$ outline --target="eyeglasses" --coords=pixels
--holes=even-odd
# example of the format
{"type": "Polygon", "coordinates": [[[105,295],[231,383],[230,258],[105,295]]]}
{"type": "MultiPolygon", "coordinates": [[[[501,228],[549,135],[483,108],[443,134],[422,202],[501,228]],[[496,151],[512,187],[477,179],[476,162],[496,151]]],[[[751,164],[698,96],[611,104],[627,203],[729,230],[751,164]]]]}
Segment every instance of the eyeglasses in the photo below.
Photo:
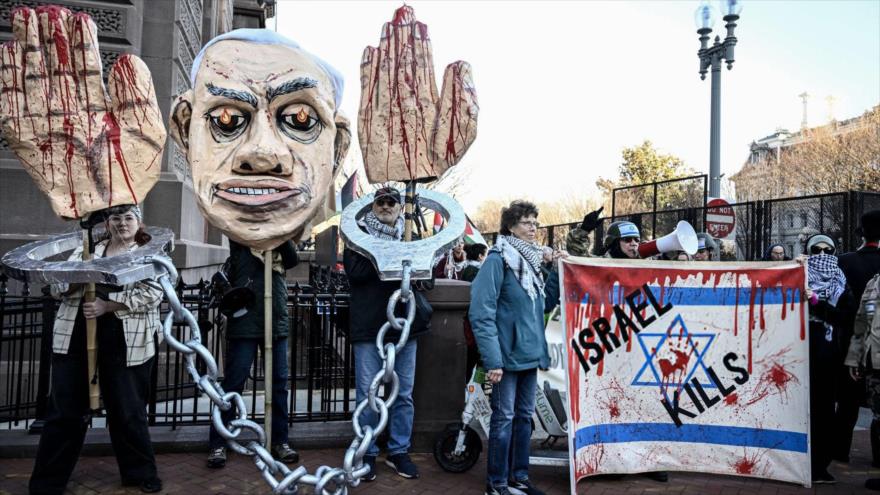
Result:
{"type": "Polygon", "coordinates": [[[825,248],[818,246],[812,246],[810,250],[811,254],[817,255],[821,253],[830,254],[834,254],[835,250],[835,248],[831,247],[825,247],[825,248]]]}
{"type": "Polygon", "coordinates": [[[621,239],[624,242],[629,243],[631,242],[640,243],[640,238],[638,237],[625,237],[621,239]]]}
{"type": "Polygon", "coordinates": [[[392,199],[381,198],[374,201],[374,204],[381,207],[385,206],[392,207],[398,204],[398,202],[393,199],[392,199]]]}
{"type": "Polygon", "coordinates": [[[519,224],[522,225],[527,228],[536,228],[534,229],[540,228],[541,224],[539,222],[535,221],[520,221],[519,224]]]}

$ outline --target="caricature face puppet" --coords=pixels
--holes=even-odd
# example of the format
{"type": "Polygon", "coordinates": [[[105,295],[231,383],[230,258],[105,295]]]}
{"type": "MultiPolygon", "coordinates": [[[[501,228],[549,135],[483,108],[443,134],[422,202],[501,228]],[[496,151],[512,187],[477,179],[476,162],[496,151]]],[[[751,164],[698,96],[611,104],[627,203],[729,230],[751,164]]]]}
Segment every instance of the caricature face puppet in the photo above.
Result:
{"type": "Polygon", "coordinates": [[[186,153],[200,210],[207,219],[233,240],[256,249],[271,249],[300,234],[305,226],[321,209],[333,178],[347,151],[350,138],[348,121],[337,111],[342,91],[342,78],[332,67],[300,48],[295,43],[269,30],[235,30],[212,40],[197,57],[193,70],[193,89],[178,97],[171,114],[171,135],[186,153]]]}

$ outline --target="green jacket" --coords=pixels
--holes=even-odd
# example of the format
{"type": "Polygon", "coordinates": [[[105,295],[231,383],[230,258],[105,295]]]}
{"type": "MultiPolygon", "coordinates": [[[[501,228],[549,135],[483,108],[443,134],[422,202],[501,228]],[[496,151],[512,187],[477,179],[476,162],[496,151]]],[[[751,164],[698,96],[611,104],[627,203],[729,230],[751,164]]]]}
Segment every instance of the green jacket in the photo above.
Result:
{"type": "MultiPolygon", "coordinates": [[[[230,241],[230,254],[231,262],[228,276],[232,287],[248,287],[255,293],[255,301],[253,307],[240,317],[229,317],[227,325],[227,338],[264,338],[264,265],[260,253],[254,252],[246,246],[230,241]]],[[[289,320],[287,306],[287,289],[284,272],[298,263],[297,253],[292,243],[288,241],[274,250],[274,260],[272,274],[272,297],[273,335],[275,339],[287,337],[289,333],[289,320]]]]}

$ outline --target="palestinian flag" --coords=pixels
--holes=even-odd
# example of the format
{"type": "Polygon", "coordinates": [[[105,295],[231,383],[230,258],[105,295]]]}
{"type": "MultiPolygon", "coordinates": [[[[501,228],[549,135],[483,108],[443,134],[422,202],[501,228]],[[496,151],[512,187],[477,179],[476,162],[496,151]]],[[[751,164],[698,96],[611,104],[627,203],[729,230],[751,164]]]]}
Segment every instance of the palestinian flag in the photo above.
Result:
{"type": "Polygon", "coordinates": [[[482,235],[475,227],[472,223],[468,217],[466,220],[466,227],[464,237],[465,244],[482,244],[488,247],[489,245],[482,235]]]}
{"type": "Polygon", "coordinates": [[[434,216],[433,227],[433,234],[435,235],[441,231],[445,223],[444,219],[439,212],[435,212],[434,216]]]}

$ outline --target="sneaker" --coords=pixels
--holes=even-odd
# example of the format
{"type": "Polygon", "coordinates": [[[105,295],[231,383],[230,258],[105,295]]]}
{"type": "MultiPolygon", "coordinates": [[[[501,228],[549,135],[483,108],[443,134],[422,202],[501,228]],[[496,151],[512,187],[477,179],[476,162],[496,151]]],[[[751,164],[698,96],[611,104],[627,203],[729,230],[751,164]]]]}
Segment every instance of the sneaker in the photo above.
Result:
{"type": "Polygon", "coordinates": [[[662,483],[668,482],[668,471],[659,471],[657,472],[648,472],[644,474],[650,479],[659,482],[664,482],[662,483]]]}
{"type": "Polygon", "coordinates": [[[389,455],[385,460],[386,465],[394,469],[399,476],[409,479],[419,478],[419,474],[417,466],[412,461],[407,453],[400,453],[402,454],[389,455]]]}
{"type": "Polygon", "coordinates": [[[484,495],[513,495],[511,491],[505,486],[501,487],[497,487],[487,484],[486,486],[486,490],[484,495]]]}
{"type": "Polygon", "coordinates": [[[536,487],[528,479],[517,481],[509,481],[509,492],[514,493],[518,492],[526,495],[545,495],[545,493],[536,487]]]}
{"type": "Polygon", "coordinates": [[[817,473],[813,475],[812,482],[814,484],[834,484],[838,481],[826,470],[821,470],[823,471],[817,473]]]}
{"type": "Polygon", "coordinates": [[[155,476],[153,476],[145,479],[141,480],[129,478],[124,478],[120,481],[123,487],[138,487],[143,493],[155,493],[161,491],[163,486],[161,479],[155,476]]]}
{"type": "Polygon", "coordinates": [[[225,447],[219,447],[210,450],[207,460],[207,468],[218,469],[224,467],[227,459],[225,447]]]}
{"type": "Polygon", "coordinates": [[[299,456],[298,452],[291,448],[288,443],[280,443],[282,444],[277,444],[272,448],[273,454],[278,460],[284,463],[295,463],[299,462],[299,456]]]}
{"type": "Polygon", "coordinates": [[[141,482],[139,486],[141,492],[148,493],[156,493],[162,490],[163,485],[161,480],[157,477],[153,476],[141,482]]]}
{"type": "Polygon", "coordinates": [[[369,482],[373,481],[377,478],[375,466],[376,460],[376,456],[364,456],[363,461],[365,465],[369,466],[370,471],[361,478],[362,481],[369,482]]]}

